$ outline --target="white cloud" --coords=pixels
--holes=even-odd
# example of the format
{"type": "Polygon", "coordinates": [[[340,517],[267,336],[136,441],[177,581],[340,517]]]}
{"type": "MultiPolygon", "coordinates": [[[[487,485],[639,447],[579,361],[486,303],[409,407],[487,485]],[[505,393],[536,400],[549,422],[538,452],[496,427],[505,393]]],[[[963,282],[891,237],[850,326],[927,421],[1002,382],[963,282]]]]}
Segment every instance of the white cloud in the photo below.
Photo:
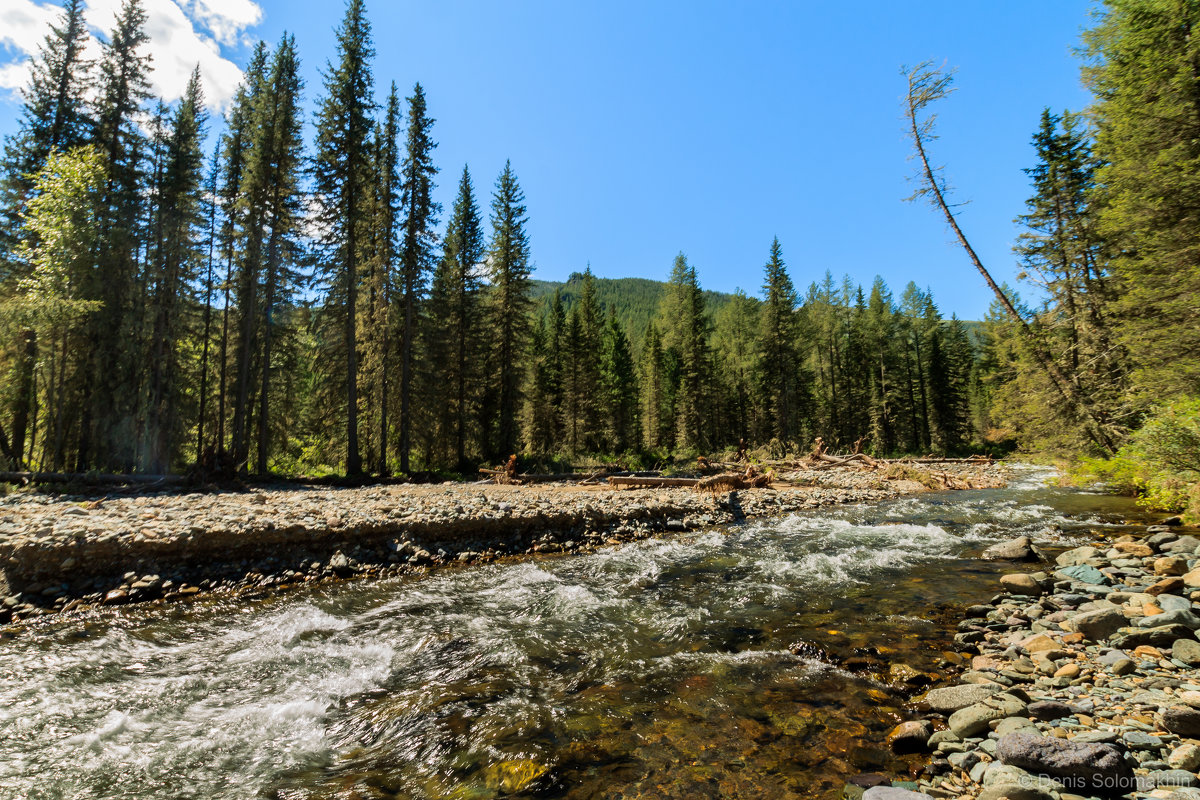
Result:
{"type": "Polygon", "coordinates": [[[1,0],[0,5],[0,44],[16,49],[26,55],[34,54],[50,26],[58,15],[57,7],[50,5],[40,5],[29,0],[1,0]]]}
{"type": "Polygon", "coordinates": [[[221,44],[236,44],[246,29],[254,27],[262,21],[263,15],[262,8],[252,0],[188,0],[187,9],[192,18],[207,28],[221,44]]]}
{"type": "MultiPolygon", "coordinates": [[[[251,0],[144,0],[149,40],[146,51],[152,58],[151,82],[154,92],[170,103],[182,96],[193,69],[199,64],[207,104],[212,108],[225,109],[242,79],[241,68],[222,55],[221,44],[236,44],[247,30],[262,21],[262,9],[251,0]]],[[[29,58],[60,15],[61,8],[57,3],[28,0],[0,0],[0,43],[18,56],[0,64],[0,90],[16,91],[26,84],[29,76],[29,58]]],[[[85,18],[93,34],[106,37],[113,27],[121,6],[121,0],[85,0],[85,18]]],[[[99,48],[94,41],[86,57],[99,57],[99,48]]]]}

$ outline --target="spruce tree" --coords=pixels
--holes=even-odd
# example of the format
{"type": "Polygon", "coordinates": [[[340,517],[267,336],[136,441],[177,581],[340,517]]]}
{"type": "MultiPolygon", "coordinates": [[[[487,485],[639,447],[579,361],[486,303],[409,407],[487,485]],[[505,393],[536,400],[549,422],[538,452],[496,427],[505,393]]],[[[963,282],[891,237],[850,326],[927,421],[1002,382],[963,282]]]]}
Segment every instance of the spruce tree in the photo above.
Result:
{"type": "Polygon", "coordinates": [[[667,446],[669,438],[664,430],[666,400],[664,390],[666,376],[662,343],[657,327],[651,321],[644,336],[639,371],[641,405],[642,409],[641,418],[644,440],[649,448],[660,449],[667,446]]]}
{"type": "Polygon", "coordinates": [[[201,256],[199,231],[204,221],[201,194],[204,167],[201,146],[204,135],[205,115],[199,71],[196,67],[172,121],[157,211],[160,245],[153,271],[149,395],[146,412],[147,468],[154,473],[166,472],[180,440],[182,421],[180,410],[184,388],[181,373],[182,350],[187,332],[185,319],[196,299],[192,291],[198,276],[201,256]]]}
{"type": "Polygon", "coordinates": [[[689,450],[704,450],[709,444],[706,400],[710,387],[711,377],[708,344],[710,329],[705,307],[705,302],[695,268],[689,265],[685,256],[681,253],[676,256],[670,277],[668,290],[660,316],[666,332],[664,339],[668,348],[674,351],[678,366],[678,388],[674,406],[674,420],[679,448],[689,450]]]}
{"type": "Polygon", "coordinates": [[[638,412],[639,404],[636,370],[628,338],[623,327],[617,318],[615,309],[610,309],[608,322],[604,330],[603,345],[603,357],[600,383],[601,391],[601,402],[596,405],[607,414],[608,422],[606,431],[609,448],[613,453],[624,453],[640,447],[640,424],[638,412]]]}
{"type": "Polygon", "coordinates": [[[784,442],[790,441],[799,431],[800,394],[805,389],[800,384],[800,362],[797,350],[798,344],[797,295],[782,258],[780,242],[776,237],[771,244],[769,259],[766,265],[763,289],[765,300],[762,308],[760,343],[762,381],[767,417],[771,422],[771,434],[784,442]]]}
{"type": "Polygon", "coordinates": [[[523,369],[522,362],[530,331],[530,250],[525,199],[509,161],[497,181],[492,202],[491,222],[493,231],[488,256],[490,279],[490,310],[494,355],[494,386],[495,410],[489,415],[495,435],[492,455],[507,455],[515,452],[519,436],[518,416],[523,369]]]}
{"type": "Polygon", "coordinates": [[[399,434],[400,471],[408,474],[411,443],[412,414],[411,410],[413,357],[418,321],[418,308],[425,290],[426,276],[433,266],[436,237],[435,227],[440,206],[432,200],[432,192],[436,185],[433,181],[438,169],[432,164],[432,153],[437,145],[430,136],[434,120],[428,117],[425,96],[421,85],[416,83],[412,96],[407,99],[409,120],[402,171],[402,201],[404,213],[403,237],[400,249],[400,283],[402,308],[400,409],[399,434]]]}
{"type": "MultiPolygon", "coordinates": [[[[252,143],[255,105],[258,97],[264,90],[268,53],[265,43],[260,41],[253,52],[242,83],[236,92],[227,120],[227,129],[221,141],[222,162],[218,199],[223,219],[220,235],[224,268],[221,337],[219,352],[218,408],[215,442],[218,455],[226,452],[226,410],[229,398],[229,377],[230,323],[233,312],[232,300],[235,295],[239,297],[239,305],[252,309],[255,305],[249,291],[254,284],[244,280],[244,263],[240,258],[243,248],[238,245],[243,241],[245,204],[242,200],[243,179],[252,143]],[[235,285],[235,273],[243,277],[235,285]]],[[[239,451],[238,463],[245,462],[246,450],[242,445],[246,438],[249,392],[243,397],[239,380],[237,396],[233,400],[234,413],[232,451],[239,451]]],[[[249,377],[250,369],[241,360],[248,355],[235,343],[237,376],[249,377]]],[[[239,342],[249,342],[253,339],[243,330],[248,318],[240,312],[239,342]]]]}
{"type": "Polygon", "coordinates": [[[104,159],[107,172],[96,258],[97,267],[85,291],[87,298],[100,303],[100,310],[91,315],[88,348],[92,357],[83,379],[80,441],[77,456],[79,471],[94,467],[126,472],[134,466],[135,418],[138,402],[135,375],[139,368],[135,288],[138,276],[138,253],[143,241],[141,159],[146,144],[138,121],[145,100],[149,98],[150,57],[143,52],[148,40],[145,11],[140,0],[124,0],[100,62],[94,140],[104,159]]]}
{"type": "MultiPolygon", "coordinates": [[[[240,217],[245,220],[242,288],[247,300],[239,305],[247,333],[243,354],[239,361],[239,387],[246,387],[247,395],[252,379],[240,370],[258,362],[257,390],[258,394],[256,472],[266,474],[272,447],[272,383],[281,329],[296,290],[301,253],[299,239],[303,211],[300,184],[303,156],[301,105],[302,82],[299,75],[299,60],[293,37],[285,34],[275,51],[261,91],[256,92],[250,125],[251,139],[243,172],[240,217]]],[[[241,459],[247,458],[249,431],[244,423],[238,452],[241,459]]]]}
{"type": "Polygon", "coordinates": [[[330,348],[327,366],[330,377],[345,386],[341,398],[345,411],[345,462],[347,475],[362,474],[359,438],[359,421],[357,316],[363,251],[369,237],[365,213],[372,193],[372,142],[373,81],[370,65],[374,52],[363,0],[348,0],[345,17],[337,32],[337,63],[328,65],[324,75],[325,96],[319,102],[313,176],[324,254],[321,272],[327,292],[324,312],[327,324],[341,329],[339,346],[330,348]]]}
{"type": "Polygon", "coordinates": [[[483,377],[479,370],[480,355],[484,345],[484,325],[481,308],[482,283],[479,268],[484,256],[485,243],[480,212],[475,199],[473,184],[468,168],[464,165],[456,198],[446,232],[442,256],[434,273],[429,304],[430,317],[426,351],[426,359],[430,369],[429,403],[441,410],[439,432],[450,445],[455,467],[461,471],[468,470],[467,454],[473,447],[469,426],[477,414],[480,395],[479,385],[483,377]]]}
{"type": "Polygon", "coordinates": [[[400,167],[399,137],[401,111],[398,91],[394,81],[390,89],[383,121],[376,132],[373,255],[367,280],[369,295],[367,305],[366,327],[362,332],[364,344],[364,372],[373,391],[373,401],[378,417],[378,427],[374,438],[377,449],[375,472],[380,475],[388,475],[388,446],[390,435],[390,374],[394,365],[392,350],[394,320],[393,305],[397,262],[400,255],[399,233],[402,197],[402,178],[400,167]]]}

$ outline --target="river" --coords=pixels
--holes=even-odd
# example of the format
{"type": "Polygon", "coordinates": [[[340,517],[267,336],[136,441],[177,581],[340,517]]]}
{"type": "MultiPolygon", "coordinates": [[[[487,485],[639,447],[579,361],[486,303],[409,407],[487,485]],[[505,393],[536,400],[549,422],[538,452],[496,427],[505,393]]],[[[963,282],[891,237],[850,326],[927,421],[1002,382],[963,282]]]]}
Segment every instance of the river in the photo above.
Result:
{"type": "Polygon", "coordinates": [[[188,604],[107,608],[83,618],[47,618],[0,642],[0,798],[279,798],[704,798],[838,797],[847,776],[863,771],[904,768],[880,744],[887,729],[904,715],[904,698],[875,672],[844,668],[901,664],[932,674],[950,668],[949,642],[963,606],[990,598],[1007,566],[972,559],[987,544],[1026,533],[1046,547],[1062,547],[1092,531],[1119,532],[1138,514],[1128,500],[1044,485],[1048,471],[1029,468],[1008,489],[925,494],[876,505],[822,509],[671,538],[635,542],[586,554],[444,569],[421,577],[325,584],[251,602],[212,598],[188,604]]]}

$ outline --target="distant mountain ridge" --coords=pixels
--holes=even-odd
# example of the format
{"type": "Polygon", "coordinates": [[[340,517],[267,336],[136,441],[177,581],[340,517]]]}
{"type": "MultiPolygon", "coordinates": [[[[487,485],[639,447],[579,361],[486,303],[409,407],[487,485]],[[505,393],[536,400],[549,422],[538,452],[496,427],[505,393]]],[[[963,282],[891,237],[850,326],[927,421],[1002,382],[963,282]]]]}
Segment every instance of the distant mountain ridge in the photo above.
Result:
{"type": "MultiPolygon", "coordinates": [[[[660,303],[668,288],[668,282],[636,277],[615,279],[595,277],[597,299],[604,307],[606,316],[612,308],[630,339],[636,353],[640,347],[647,326],[657,315],[660,303]]],[[[583,273],[574,272],[564,282],[532,280],[532,294],[535,304],[535,316],[547,314],[551,307],[556,289],[560,289],[564,308],[569,312],[578,300],[582,287],[583,273]]],[[[704,294],[707,312],[712,315],[731,301],[733,294],[705,290],[704,294]]]]}
{"type": "MultiPolygon", "coordinates": [[[[634,354],[638,354],[648,324],[657,317],[660,303],[670,285],[665,281],[634,277],[616,279],[596,277],[596,297],[604,307],[606,319],[610,309],[615,309],[617,317],[630,339],[634,354]]],[[[548,313],[552,305],[555,290],[559,288],[565,310],[569,313],[578,300],[582,287],[583,273],[573,272],[565,282],[532,279],[532,294],[535,316],[540,317],[548,313]]],[[[710,318],[734,299],[733,293],[704,290],[706,309],[710,318]]],[[[979,348],[983,323],[978,321],[961,320],[973,344],[979,348]]]]}

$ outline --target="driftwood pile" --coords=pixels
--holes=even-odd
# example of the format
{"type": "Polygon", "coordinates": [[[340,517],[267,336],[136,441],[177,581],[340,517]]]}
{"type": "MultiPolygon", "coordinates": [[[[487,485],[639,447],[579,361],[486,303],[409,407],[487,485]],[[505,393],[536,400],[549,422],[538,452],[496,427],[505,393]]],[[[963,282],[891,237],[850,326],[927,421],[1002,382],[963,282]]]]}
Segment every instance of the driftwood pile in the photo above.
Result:
{"type": "Polygon", "coordinates": [[[912,480],[934,490],[988,488],[1003,485],[1001,481],[982,477],[967,477],[914,466],[943,463],[992,464],[992,459],[984,457],[962,458],[944,458],[932,457],[897,459],[879,459],[860,452],[865,438],[856,442],[850,454],[830,454],[822,439],[818,437],[811,452],[800,460],[767,462],[748,466],[744,440],[732,463],[721,463],[699,455],[696,465],[697,477],[665,477],[657,472],[612,471],[611,467],[599,467],[590,472],[550,473],[546,474],[518,473],[517,458],[514,454],[501,469],[480,469],[481,475],[489,476],[480,482],[510,485],[551,482],[565,482],[581,485],[606,483],[614,488],[625,489],[668,488],[690,488],[715,494],[747,489],[772,488],[776,469],[819,471],[841,468],[853,468],[865,472],[878,472],[881,480],[912,480]]]}

